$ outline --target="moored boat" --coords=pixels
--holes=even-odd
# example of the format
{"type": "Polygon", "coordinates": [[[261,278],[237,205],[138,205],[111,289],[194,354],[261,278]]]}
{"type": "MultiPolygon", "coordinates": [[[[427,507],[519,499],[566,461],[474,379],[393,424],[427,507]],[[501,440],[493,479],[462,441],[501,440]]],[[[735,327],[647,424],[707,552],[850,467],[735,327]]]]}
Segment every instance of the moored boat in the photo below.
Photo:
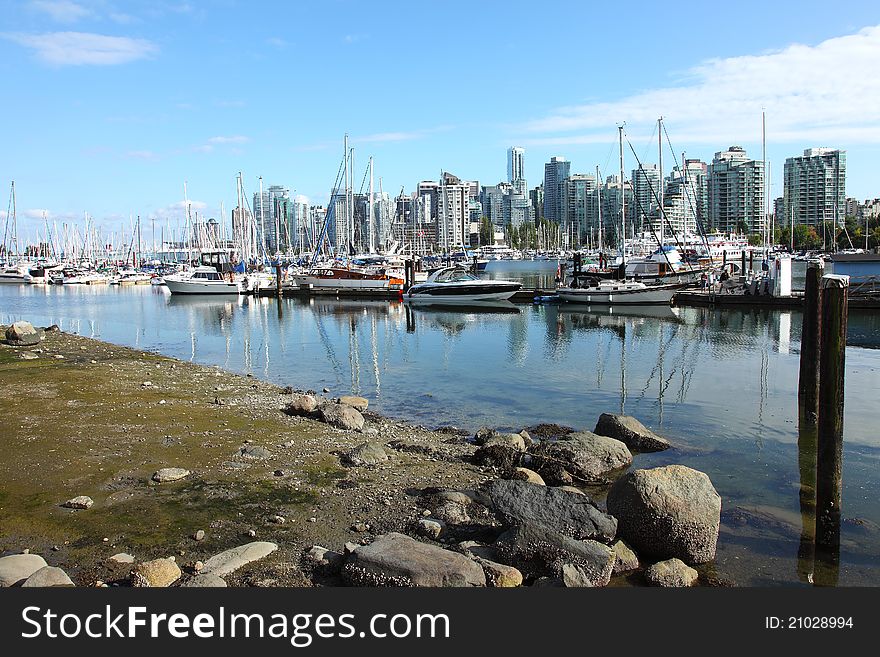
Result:
{"type": "Polygon", "coordinates": [[[208,294],[235,295],[239,294],[239,283],[225,279],[214,267],[201,266],[185,274],[173,274],[164,277],[165,284],[172,294],[208,294]]]}
{"type": "Polygon", "coordinates": [[[480,279],[463,267],[454,266],[440,269],[432,273],[425,282],[414,285],[410,288],[405,297],[406,301],[430,303],[468,303],[507,300],[521,288],[521,283],[512,281],[480,279]]]}

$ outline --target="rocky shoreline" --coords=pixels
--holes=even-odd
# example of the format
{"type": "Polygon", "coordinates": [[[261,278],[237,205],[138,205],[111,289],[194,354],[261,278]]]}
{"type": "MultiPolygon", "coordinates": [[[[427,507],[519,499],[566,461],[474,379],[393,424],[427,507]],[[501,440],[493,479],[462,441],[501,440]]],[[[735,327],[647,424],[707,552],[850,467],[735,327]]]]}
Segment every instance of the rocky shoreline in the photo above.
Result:
{"type": "Polygon", "coordinates": [[[722,502],[707,475],[681,465],[638,470],[638,454],[670,448],[670,443],[627,416],[602,414],[592,431],[542,424],[513,434],[482,427],[474,436],[449,426],[433,430],[376,415],[365,398],[278,387],[250,377],[112,345],[50,328],[36,329],[22,322],[3,329],[7,341],[0,349],[0,416],[10,419],[1,438],[6,456],[0,466],[0,586],[580,586],[635,585],[678,586],[730,584],[716,577],[713,567],[722,502]]]}

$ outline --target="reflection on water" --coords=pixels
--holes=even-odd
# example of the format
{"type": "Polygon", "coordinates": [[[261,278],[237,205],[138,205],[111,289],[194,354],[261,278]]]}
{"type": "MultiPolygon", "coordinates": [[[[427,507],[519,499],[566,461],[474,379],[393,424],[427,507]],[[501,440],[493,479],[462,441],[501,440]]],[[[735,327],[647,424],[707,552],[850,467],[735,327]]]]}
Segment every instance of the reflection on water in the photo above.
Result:
{"type": "MultiPolygon", "coordinates": [[[[41,325],[56,323],[65,330],[240,372],[249,372],[282,385],[364,395],[378,411],[428,425],[452,424],[472,430],[482,425],[519,429],[542,421],[592,429],[600,412],[626,412],[671,439],[677,450],[636,456],[639,468],[680,462],[708,473],[723,497],[725,511],[717,561],[718,571],[742,584],[784,582],[801,585],[814,572],[809,517],[814,514],[805,495],[814,488],[805,464],[811,459],[809,439],[798,427],[796,396],[801,317],[797,311],[750,311],[655,307],[645,309],[567,305],[499,305],[483,309],[330,299],[176,298],[160,288],[119,288],[8,286],[0,288],[0,323],[24,318],[41,325]]],[[[876,401],[880,388],[880,335],[875,314],[854,311],[850,314],[847,356],[843,513],[839,574],[840,584],[880,584],[880,494],[876,474],[880,456],[880,438],[874,430],[876,401]]]]}

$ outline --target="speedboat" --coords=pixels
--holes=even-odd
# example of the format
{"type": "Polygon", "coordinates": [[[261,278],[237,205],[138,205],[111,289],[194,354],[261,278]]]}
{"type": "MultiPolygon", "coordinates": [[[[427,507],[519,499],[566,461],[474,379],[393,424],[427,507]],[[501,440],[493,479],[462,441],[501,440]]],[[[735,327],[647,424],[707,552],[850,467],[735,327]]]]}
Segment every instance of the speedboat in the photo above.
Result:
{"type": "Polygon", "coordinates": [[[172,294],[208,294],[235,295],[239,294],[239,283],[224,279],[214,267],[200,266],[190,272],[179,274],[172,274],[164,277],[165,284],[172,294]]]}
{"type": "Polygon", "coordinates": [[[561,287],[556,291],[561,299],[568,302],[591,304],[640,305],[663,304],[669,304],[676,292],[688,286],[687,284],[649,285],[636,281],[605,280],[595,280],[585,287],[561,287]]]}
{"type": "Polygon", "coordinates": [[[425,282],[414,285],[410,288],[405,297],[408,301],[428,303],[465,303],[506,300],[515,294],[521,287],[521,283],[512,281],[480,279],[462,266],[454,266],[440,269],[432,273],[425,282]]]}

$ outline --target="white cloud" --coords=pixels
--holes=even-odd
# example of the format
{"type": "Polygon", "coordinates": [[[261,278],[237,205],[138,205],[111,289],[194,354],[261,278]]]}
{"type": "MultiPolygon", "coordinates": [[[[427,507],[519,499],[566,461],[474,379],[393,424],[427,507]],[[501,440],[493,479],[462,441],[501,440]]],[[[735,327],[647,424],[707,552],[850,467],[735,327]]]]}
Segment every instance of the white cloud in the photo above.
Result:
{"type": "Polygon", "coordinates": [[[86,65],[110,65],[121,64],[149,57],[158,51],[157,46],[148,40],[78,32],[53,32],[40,34],[5,33],[3,37],[35,51],[37,57],[46,63],[57,66],[86,65]]]}
{"type": "Polygon", "coordinates": [[[535,137],[524,140],[527,145],[567,145],[616,140],[616,124],[626,122],[631,129],[648,131],[659,115],[666,117],[668,125],[675,125],[675,141],[717,144],[751,142],[761,139],[761,108],[766,108],[768,138],[776,142],[791,141],[831,144],[854,140],[880,142],[880,64],[880,26],[872,26],[853,34],[829,39],[815,46],[793,44],[781,50],[754,55],[708,60],[690,69],[681,84],[645,91],[614,101],[559,108],[546,117],[528,123],[521,128],[535,137]]]}
{"type": "Polygon", "coordinates": [[[44,215],[48,219],[52,219],[53,217],[52,213],[46,209],[27,209],[22,213],[25,218],[30,219],[43,219],[44,215]]]}
{"type": "Polygon", "coordinates": [[[216,136],[208,139],[208,143],[217,145],[222,144],[241,144],[250,141],[248,137],[240,135],[236,135],[232,136],[216,136]]]}
{"type": "Polygon", "coordinates": [[[32,0],[28,4],[31,8],[49,15],[54,20],[58,22],[68,23],[72,23],[92,15],[91,10],[70,0],[32,0]]]}

